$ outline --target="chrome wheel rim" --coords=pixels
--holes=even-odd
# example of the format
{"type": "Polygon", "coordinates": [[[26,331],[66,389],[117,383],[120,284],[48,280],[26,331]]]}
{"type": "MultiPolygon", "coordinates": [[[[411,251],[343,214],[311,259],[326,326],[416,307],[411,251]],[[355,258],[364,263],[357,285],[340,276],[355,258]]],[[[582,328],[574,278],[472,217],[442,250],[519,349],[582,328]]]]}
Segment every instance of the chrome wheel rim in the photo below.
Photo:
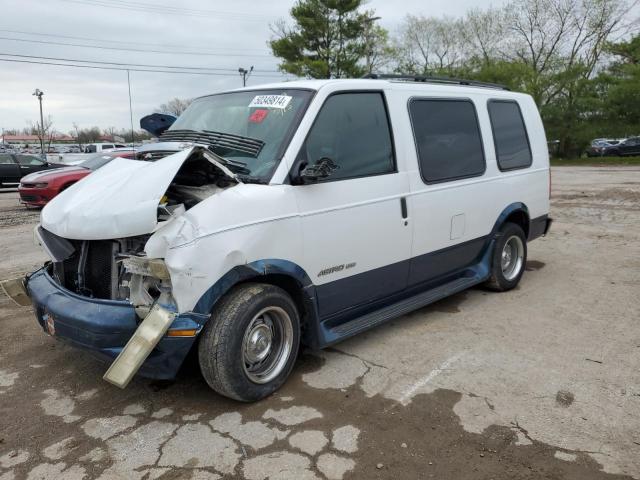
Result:
{"type": "Polygon", "coordinates": [[[251,381],[258,384],[264,384],[270,382],[282,372],[286,365],[293,347],[293,328],[291,318],[285,310],[279,307],[267,307],[256,314],[247,327],[244,334],[242,346],[242,357],[244,372],[251,381]]]}
{"type": "Polygon", "coordinates": [[[524,260],[524,245],[520,237],[513,235],[507,240],[503,248],[501,256],[501,268],[503,275],[507,281],[511,281],[517,277],[522,268],[524,260]]]}

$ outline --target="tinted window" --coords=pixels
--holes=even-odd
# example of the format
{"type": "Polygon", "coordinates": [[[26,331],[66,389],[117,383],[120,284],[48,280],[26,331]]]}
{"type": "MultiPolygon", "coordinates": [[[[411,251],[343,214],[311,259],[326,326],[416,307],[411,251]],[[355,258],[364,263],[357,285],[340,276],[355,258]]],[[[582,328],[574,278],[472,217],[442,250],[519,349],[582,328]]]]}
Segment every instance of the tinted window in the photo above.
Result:
{"type": "Polygon", "coordinates": [[[14,162],[10,154],[0,154],[0,164],[14,164],[14,162]]]}
{"type": "Polygon", "coordinates": [[[96,146],[94,145],[90,145],[85,148],[85,153],[95,153],[96,151],[96,146]]]}
{"type": "Polygon", "coordinates": [[[20,165],[25,165],[38,166],[43,164],[44,162],[43,160],[37,157],[28,155],[17,155],[17,160],[20,165]]]}
{"type": "Polygon", "coordinates": [[[532,162],[532,158],[524,122],[518,104],[512,101],[499,101],[493,100],[488,103],[488,108],[491,122],[498,165],[501,170],[505,170],[529,167],[532,162]]]}
{"type": "Polygon", "coordinates": [[[346,93],[331,96],[326,101],[318,115],[306,141],[306,160],[311,164],[324,157],[330,158],[338,167],[327,180],[342,179],[386,173],[395,171],[391,135],[384,100],[381,93],[346,93]]]}
{"type": "Polygon", "coordinates": [[[78,165],[81,167],[86,168],[92,170],[96,170],[101,167],[105,165],[118,156],[114,155],[105,153],[101,153],[93,156],[89,158],[83,162],[78,165]]]}
{"type": "Polygon", "coordinates": [[[418,154],[420,170],[424,182],[431,183],[482,175],[485,170],[485,163],[482,143],[475,108],[471,101],[463,100],[454,100],[416,99],[411,101],[409,108],[418,154]]]}

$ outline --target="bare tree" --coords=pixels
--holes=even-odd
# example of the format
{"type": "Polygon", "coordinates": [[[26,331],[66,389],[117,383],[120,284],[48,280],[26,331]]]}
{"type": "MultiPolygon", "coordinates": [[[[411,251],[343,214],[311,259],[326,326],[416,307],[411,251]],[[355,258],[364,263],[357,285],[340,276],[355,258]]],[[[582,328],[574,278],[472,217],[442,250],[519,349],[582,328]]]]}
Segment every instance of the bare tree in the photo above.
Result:
{"type": "Polygon", "coordinates": [[[52,142],[55,137],[56,133],[53,127],[53,121],[50,115],[43,118],[43,124],[41,127],[40,122],[29,122],[28,130],[30,135],[36,135],[41,145],[46,144],[45,150],[49,149],[52,142]]]}
{"type": "Polygon", "coordinates": [[[475,8],[467,12],[460,26],[460,34],[466,51],[477,58],[481,58],[484,63],[488,64],[493,60],[500,56],[505,40],[505,18],[504,11],[496,8],[491,7],[486,10],[475,8]]]}
{"type": "Polygon", "coordinates": [[[505,7],[506,20],[514,48],[506,54],[513,60],[520,61],[529,67],[531,74],[531,92],[538,105],[545,105],[564,92],[575,77],[567,76],[562,81],[549,81],[551,77],[572,70],[579,71],[579,78],[589,78],[597,66],[607,40],[623,26],[622,22],[629,7],[625,0],[516,0],[505,7]]]}
{"type": "Polygon", "coordinates": [[[173,98],[166,103],[160,105],[156,111],[159,113],[164,113],[171,114],[177,116],[181,115],[191,103],[193,99],[185,99],[173,98]]]}
{"type": "Polygon", "coordinates": [[[433,71],[443,71],[450,70],[459,64],[464,56],[462,47],[463,41],[461,34],[462,23],[458,20],[448,17],[440,18],[408,15],[400,29],[395,48],[398,53],[398,69],[416,73],[429,73],[433,71]]]}

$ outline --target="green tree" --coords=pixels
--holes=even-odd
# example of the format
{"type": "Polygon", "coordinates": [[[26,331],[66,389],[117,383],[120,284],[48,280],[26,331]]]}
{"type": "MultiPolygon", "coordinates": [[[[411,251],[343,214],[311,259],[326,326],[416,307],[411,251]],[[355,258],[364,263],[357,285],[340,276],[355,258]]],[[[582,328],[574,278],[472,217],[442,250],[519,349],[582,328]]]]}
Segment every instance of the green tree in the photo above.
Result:
{"type": "Polygon", "coordinates": [[[360,11],[365,0],[299,0],[290,11],[294,24],[290,27],[283,19],[272,26],[274,37],[269,43],[274,55],[283,61],[279,66],[282,71],[303,77],[320,78],[340,78],[361,76],[367,71],[363,62],[368,55],[371,69],[371,60],[374,56],[378,59],[380,50],[371,48],[371,42],[379,42],[381,38],[386,41],[386,36],[381,33],[374,23],[377,19],[373,17],[373,11],[360,11]]]}
{"type": "Polygon", "coordinates": [[[615,56],[615,60],[604,73],[600,75],[598,79],[603,85],[602,106],[604,122],[615,136],[621,136],[639,135],[640,130],[640,33],[628,41],[607,45],[607,51],[615,56]]]}

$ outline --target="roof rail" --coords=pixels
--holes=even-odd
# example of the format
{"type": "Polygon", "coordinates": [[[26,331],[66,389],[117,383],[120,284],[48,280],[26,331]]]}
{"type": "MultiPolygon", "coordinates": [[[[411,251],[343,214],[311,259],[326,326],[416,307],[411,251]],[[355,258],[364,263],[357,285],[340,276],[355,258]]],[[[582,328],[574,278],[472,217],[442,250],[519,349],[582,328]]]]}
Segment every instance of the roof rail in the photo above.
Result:
{"type": "Polygon", "coordinates": [[[459,85],[510,90],[507,86],[501,84],[462,79],[449,77],[437,76],[425,76],[409,74],[390,74],[368,73],[361,78],[366,79],[373,79],[396,80],[411,82],[446,84],[455,84],[459,85]]]}

